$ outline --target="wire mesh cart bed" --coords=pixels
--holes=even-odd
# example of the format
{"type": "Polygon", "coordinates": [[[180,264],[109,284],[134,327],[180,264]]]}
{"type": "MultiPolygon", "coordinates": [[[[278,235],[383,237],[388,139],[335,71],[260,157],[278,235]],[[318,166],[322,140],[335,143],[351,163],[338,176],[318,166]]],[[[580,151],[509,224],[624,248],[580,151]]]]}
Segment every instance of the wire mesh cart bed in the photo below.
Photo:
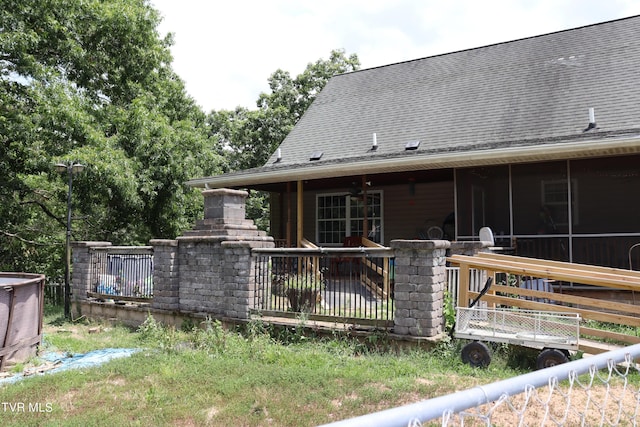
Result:
{"type": "Polygon", "coordinates": [[[454,334],[456,338],[473,340],[462,348],[462,358],[464,362],[477,367],[488,366],[491,360],[490,352],[484,341],[510,344],[533,348],[541,350],[536,363],[538,369],[556,365],[568,361],[570,351],[578,350],[580,316],[576,313],[537,311],[532,310],[499,308],[495,309],[475,307],[465,308],[457,308],[454,334]]]}
{"type": "Polygon", "coordinates": [[[560,364],[569,361],[570,351],[578,350],[579,346],[580,323],[581,319],[579,313],[547,311],[507,308],[491,308],[477,306],[478,301],[486,294],[491,286],[493,279],[489,278],[478,296],[470,303],[468,308],[458,307],[456,313],[456,320],[452,331],[455,338],[473,340],[462,348],[461,355],[463,361],[475,367],[487,367],[491,361],[491,353],[484,341],[523,346],[541,350],[536,361],[536,368],[540,369],[560,364]]]}

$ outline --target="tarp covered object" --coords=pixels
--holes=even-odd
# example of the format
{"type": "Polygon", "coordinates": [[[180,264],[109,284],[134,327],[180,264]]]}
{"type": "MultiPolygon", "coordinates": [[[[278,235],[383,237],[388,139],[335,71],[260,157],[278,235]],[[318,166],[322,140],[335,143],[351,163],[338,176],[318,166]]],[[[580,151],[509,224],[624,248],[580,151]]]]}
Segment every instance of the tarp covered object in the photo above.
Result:
{"type": "Polygon", "coordinates": [[[84,354],[71,354],[65,353],[47,352],[39,356],[44,362],[41,366],[4,378],[0,378],[0,384],[13,383],[33,375],[39,375],[64,371],[70,369],[77,369],[95,367],[116,358],[128,357],[141,349],[121,348],[109,348],[92,351],[84,354]]]}

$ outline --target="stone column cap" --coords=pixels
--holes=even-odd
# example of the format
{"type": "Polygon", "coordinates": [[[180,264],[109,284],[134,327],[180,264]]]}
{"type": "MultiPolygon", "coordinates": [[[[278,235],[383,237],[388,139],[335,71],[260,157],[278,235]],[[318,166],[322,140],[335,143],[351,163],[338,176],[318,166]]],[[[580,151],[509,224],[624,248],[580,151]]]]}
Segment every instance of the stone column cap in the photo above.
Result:
{"type": "Polygon", "coordinates": [[[447,240],[411,240],[397,239],[390,242],[390,247],[396,249],[422,249],[426,250],[439,249],[445,249],[450,248],[451,242],[447,240]]]}
{"type": "Polygon", "coordinates": [[[211,189],[203,190],[202,193],[206,198],[206,196],[219,195],[225,195],[241,196],[248,197],[248,192],[243,190],[237,190],[225,188],[221,188],[217,189],[211,189]]]}
{"type": "Polygon", "coordinates": [[[175,239],[151,239],[148,243],[152,246],[178,246],[178,241],[175,239]]]}
{"type": "Polygon", "coordinates": [[[73,246],[82,247],[97,247],[108,246],[112,246],[112,242],[100,241],[72,241],[69,243],[73,246]]]}

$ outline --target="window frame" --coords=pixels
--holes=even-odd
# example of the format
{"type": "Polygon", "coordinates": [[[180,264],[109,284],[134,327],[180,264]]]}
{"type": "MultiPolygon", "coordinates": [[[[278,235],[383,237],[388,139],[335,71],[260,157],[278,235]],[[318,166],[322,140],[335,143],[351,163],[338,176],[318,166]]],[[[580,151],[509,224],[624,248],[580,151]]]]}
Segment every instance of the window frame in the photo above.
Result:
{"type": "MultiPolygon", "coordinates": [[[[328,246],[342,246],[344,238],[351,236],[351,221],[360,221],[364,218],[351,217],[352,199],[351,195],[340,192],[329,192],[327,193],[316,193],[315,218],[315,235],[316,241],[319,245],[328,246]],[[320,198],[331,198],[337,196],[345,199],[345,218],[320,218],[320,198]],[[334,242],[328,243],[321,240],[320,223],[323,221],[343,221],[344,235],[339,243],[334,242]]],[[[377,216],[367,217],[370,225],[374,224],[373,220],[380,223],[374,225],[380,227],[380,245],[384,240],[384,199],[383,190],[371,190],[367,192],[367,196],[375,195],[379,196],[380,204],[380,210],[377,216]]],[[[338,230],[340,233],[342,230],[338,230]]]]}
{"type": "Polygon", "coordinates": [[[562,211],[567,213],[567,218],[555,223],[558,226],[569,226],[569,216],[571,216],[571,221],[572,225],[579,225],[578,192],[578,183],[576,179],[571,179],[571,188],[569,188],[567,179],[546,180],[542,179],[541,182],[541,200],[543,205],[549,206],[554,208],[559,207],[562,211]],[[549,200],[553,192],[551,186],[564,187],[562,200],[549,200]]]}

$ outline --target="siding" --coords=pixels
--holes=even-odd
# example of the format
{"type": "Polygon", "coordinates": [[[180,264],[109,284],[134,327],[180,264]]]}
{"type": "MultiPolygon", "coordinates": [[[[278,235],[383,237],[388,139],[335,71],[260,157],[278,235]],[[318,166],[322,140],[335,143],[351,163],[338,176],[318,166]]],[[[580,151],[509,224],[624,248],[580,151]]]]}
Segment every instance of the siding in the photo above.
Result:
{"type": "MultiPolygon", "coordinates": [[[[409,184],[378,187],[374,190],[382,190],[384,209],[383,215],[384,225],[384,240],[383,244],[388,245],[392,239],[415,239],[431,225],[441,226],[445,217],[454,210],[453,193],[453,181],[445,182],[415,184],[415,190],[412,195],[409,184]]],[[[330,189],[320,192],[304,192],[304,237],[313,242],[316,240],[316,194],[328,193],[336,191],[330,189]]],[[[272,235],[276,238],[285,238],[286,202],[282,206],[283,211],[281,215],[280,199],[279,195],[273,194],[271,199],[273,203],[271,212],[272,222],[272,235]]],[[[292,192],[292,241],[296,242],[295,237],[297,223],[296,200],[296,193],[292,192]]]]}

